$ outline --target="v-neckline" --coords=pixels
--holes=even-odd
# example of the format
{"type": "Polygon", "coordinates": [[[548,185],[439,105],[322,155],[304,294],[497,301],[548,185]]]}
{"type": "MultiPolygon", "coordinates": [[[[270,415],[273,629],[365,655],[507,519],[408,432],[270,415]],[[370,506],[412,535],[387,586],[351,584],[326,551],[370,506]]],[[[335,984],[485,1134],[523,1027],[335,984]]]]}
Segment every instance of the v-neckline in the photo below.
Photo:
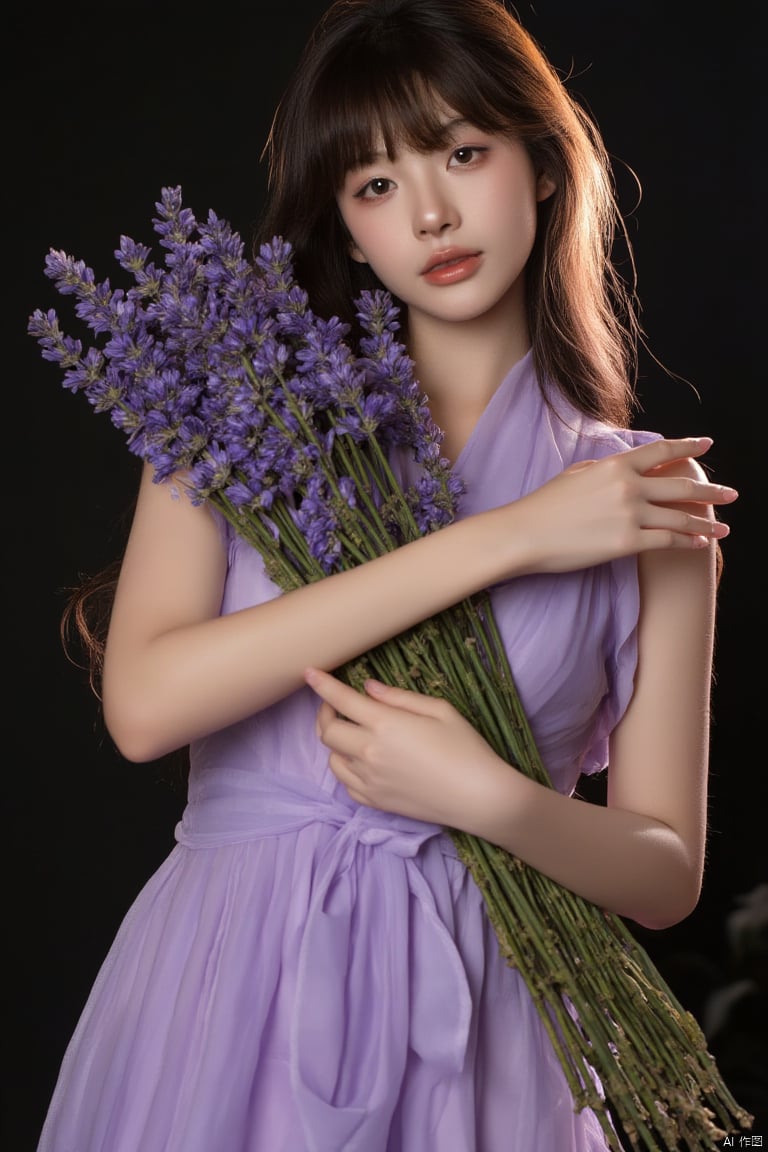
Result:
{"type": "Polygon", "coordinates": [[[465,457],[469,454],[475,442],[480,435],[483,426],[489,418],[489,414],[498,404],[501,398],[512,386],[512,381],[518,381],[532,357],[532,349],[528,349],[524,355],[510,368],[493,393],[478,417],[462,447],[451,465],[451,469],[461,475],[461,467],[465,457]]]}

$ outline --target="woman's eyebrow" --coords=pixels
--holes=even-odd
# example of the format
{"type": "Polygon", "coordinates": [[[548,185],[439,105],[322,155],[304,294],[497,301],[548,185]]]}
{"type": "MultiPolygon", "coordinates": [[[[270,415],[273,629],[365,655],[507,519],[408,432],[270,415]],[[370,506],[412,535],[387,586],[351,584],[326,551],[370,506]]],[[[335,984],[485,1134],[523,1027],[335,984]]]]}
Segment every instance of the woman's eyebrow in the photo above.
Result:
{"type": "Polygon", "coordinates": [[[463,128],[469,129],[475,127],[466,117],[456,117],[444,121],[441,125],[442,129],[453,131],[458,128],[465,129],[463,128]]]}

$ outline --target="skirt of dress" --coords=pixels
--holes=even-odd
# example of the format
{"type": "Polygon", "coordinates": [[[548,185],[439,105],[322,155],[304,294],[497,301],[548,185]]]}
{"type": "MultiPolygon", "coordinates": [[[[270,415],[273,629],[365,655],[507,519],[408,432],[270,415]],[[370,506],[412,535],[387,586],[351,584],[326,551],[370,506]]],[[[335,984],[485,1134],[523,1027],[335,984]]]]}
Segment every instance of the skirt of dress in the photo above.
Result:
{"type": "Polygon", "coordinates": [[[443,836],[398,836],[398,828],[351,827],[323,823],[236,843],[191,847],[181,842],[136,898],[99,973],[61,1068],[37,1152],[603,1152],[607,1143],[597,1118],[588,1108],[578,1113],[556,1056],[521,977],[502,960],[479,890],[443,836]]]}

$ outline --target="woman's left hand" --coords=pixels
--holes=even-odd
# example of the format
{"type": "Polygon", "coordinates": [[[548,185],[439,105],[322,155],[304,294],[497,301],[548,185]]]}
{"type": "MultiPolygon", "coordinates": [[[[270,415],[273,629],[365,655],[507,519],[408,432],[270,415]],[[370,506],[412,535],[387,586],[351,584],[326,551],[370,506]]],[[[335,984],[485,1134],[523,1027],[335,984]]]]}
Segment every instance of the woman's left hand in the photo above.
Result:
{"type": "Polygon", "coordinates": [[[304,679],[322,700],[317,719],[318,738],[330,749],[329,767],[357,803],[424,821],[469,830],[489,788],[502,772],[513,771],[448,701],[389,686],[373,679],[366,682],[364,695],[331,675],[316,669],[308,669],[304,679]]]}

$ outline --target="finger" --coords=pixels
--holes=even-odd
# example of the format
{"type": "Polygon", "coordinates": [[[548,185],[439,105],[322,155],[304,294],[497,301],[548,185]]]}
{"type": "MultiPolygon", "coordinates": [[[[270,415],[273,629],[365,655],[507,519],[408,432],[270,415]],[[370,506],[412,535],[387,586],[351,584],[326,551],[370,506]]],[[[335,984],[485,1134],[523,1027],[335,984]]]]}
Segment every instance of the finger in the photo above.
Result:
{"type": "Polygon", "coordinates": [[[316,725],[318,738],[333,754],[350,760],[360,756],[367,740],[367,729],[338,715],[331,705],[323,701],[318,712],[316,725]]]}
{"type": "Polygon", "coordinates": [[[391,707],[396,707],[417,715],[437,717],[445,711],[446,703],[444,699],[389,685],[374,679],[367,679],[364,685],[366,692],[376,700],[391,707]]]}
{"type": "Polygon", "coordinates": [[[349,789],[352,786],[359,785],[359,779],[354,771],[352,758],[339,752],[337,749],[329,749],[328,761],[328,765],[335,777],[349,789]]]}
{"type": "Polygon", "coordinates": [[[728,525],[711,517],[697,515],[683,508],[668,508],[662,505],[654,505],[642,526],[647,530],[664,530],[682,537],[701,536],[707,540],[724,538],[731,531],[728,525]]]}
{"type": "Polygon", "coordinates": [[[647,458],[653,458],[657,464],[664,463],[674,460],[683,460],[687,457],[693,457],[704,456],[714,444],[713,438],[706,435],[699,435],[699,437],[684,437],[677,439],[670,439],[652,440],[629,450],[636,461],[643,461],[647,458]]]}
{"type": "Polygon", "coordinates": [[[322,740],[331,722],[336,719],[338,715],[334,708],[329,704],[321,700],[320,706],[317,713],[316,720],[316,730],[318,735],[322,740]]]}
{"type": "Polygon", "coordinates": [[[711,437],[693,437],[674,439],[658,439],[628,450],[626,454],[631,458],[633,464],[641,472],[649,470],[654,467],[685,458],[702,456],[712,447],[713,441],[711,437]]]}
{"type": "Polygon", "coordinates": [[[337,712],[358,723],[363,723],[372,712],[373,702],[364,695],[332,675],[316,668],[306,668],[304,675],[305,682],[323,700],[337,712]]]}
{"type": "Polygon", "coordinates": [[[736,500],[739,494],[736,489],[693,477],[667,476],[663,474],[645,476],[644,492],[648,501],[657,504],[696,504],[719,505],[728,504],[736,500]]]}

